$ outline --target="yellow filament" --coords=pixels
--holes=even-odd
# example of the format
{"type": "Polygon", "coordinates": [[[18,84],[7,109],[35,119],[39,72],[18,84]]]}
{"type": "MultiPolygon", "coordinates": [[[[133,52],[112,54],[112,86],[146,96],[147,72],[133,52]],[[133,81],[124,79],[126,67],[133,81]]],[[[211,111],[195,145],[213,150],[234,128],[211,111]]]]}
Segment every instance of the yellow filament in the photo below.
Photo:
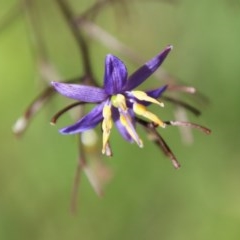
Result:
{"type": "Polygon", "coordinates": [[[145,106],[137,103],[134,103],[133,105],[133,109],[135,113],[148,119],[152,121],[160,126],[164,128],[166,126],[164,122],[159,119],[156,115],[148,111],[147,110],[145,106]]]}
{"type": "Polygon", "coordinates": [[[138,146],[142,148],[143,147],[143,143],[141,139],[139,137],[135,130],[133,125],[132,125],[130,117],[127,115],[120,114],[120,120],[122,124],[126,129],[129,134],[138,145],[138,146]]]}
{"type": "Polygon", "coordinates": [[[149,102],[154,103],[162,107],[164,107],[164,103],[162,102],[160,102],[153,98],[147,95],[145,92],[141,91],[131,91],[131,92],[135,98],[139,99],[137,100],[145,101],[149,102]]]}
{"type": "Polygon", "coordinates": [[[103,109],[103,120],[102,124],[103,136],[103,140],[102,138],[103,144],[102,149],[102,153],[105,154],[108,141],[110,136],[112,125],[111,110],[111,106],[109,105],[105,105],[103,109]]]}
{"type": "Polygon", "coordinates": [[[136,132],[134,126],[133,126],[131,117],[128,113],[128,108],[127,108],[125,96],[121,94],[117,94],[117,95],[112,96],[111,101],[112,105],[117,108],[118,108],[120,115],[120,120],[122,124],[126,129],[129,134],[132,138],[138,145],[139,147],[143,147],[143,143],[136,132]]]}

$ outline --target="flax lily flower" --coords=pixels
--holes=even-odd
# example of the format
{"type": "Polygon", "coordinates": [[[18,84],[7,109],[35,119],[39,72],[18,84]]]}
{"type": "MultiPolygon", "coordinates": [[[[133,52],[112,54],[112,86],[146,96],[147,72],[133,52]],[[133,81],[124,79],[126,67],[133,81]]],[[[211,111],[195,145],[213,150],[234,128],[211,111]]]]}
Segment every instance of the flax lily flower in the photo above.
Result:
{"type": "Polygon", "coordinates": [[[163,103],[157,100],[166,89],[168,86],[162,86],[154,90],[148,91],[140,91],[135,89],[148,78],[157,70],[173,47],[168,45],[165,49],[156,56],[147,62],[128,77],[127,68],[121,60],[110,54],[107,55],[105,61],[105,70],[103,88],[92,86],[56,82],[52,82],[53,87],[61,94],[66,97],[85,103],[96,103],[97,105],[86,115],[74,124],[59,130],[63,134],[75,134],[84,132],[95,127],[101,122],[102,128],[102,153],[108,155],[108,144],[113,122],[124,139],[130,142],[136,142],[139,147],[143,147],[143,143],[137,132],[135,127],[136,123],[135,116],[141,116],[152,122],[156,125],[161,127],[165,127],[165,123],[156,115],[147,110],[147,106],[152,103],[163,107],[163,103]]]}

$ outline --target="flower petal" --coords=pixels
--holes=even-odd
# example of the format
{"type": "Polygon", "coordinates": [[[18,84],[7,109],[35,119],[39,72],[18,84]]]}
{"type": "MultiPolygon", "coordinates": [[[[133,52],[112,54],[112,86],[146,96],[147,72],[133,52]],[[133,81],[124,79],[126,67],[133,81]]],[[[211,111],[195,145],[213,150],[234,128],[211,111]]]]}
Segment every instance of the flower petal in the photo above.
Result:
{"type": "Polygon", "coordinates": [[[110,54],[109,53],[106,57],[105,64],[104,87],[105,91],[105,92],[110,95],[112,95],[123,92],[122,91],[122,90],[126,84],[127,80],[127,71],[126,67],[122,61],[116,57],[110,54]]]}
{"type": "Polygon", "coordinates": [[[145,91],[146,94],[151,97],[156,99],[160,97],[163,92],[167,89],[168,85],[163,85],[165,86],[162,86],[159,88],[153,90],[145,91]]]}
{"type": "Polygon", "coordinates": [[[86,131],[87,130],[94,128],[96,126],[102,121],[103,117],[102,113],[105,102],[102,103],[96,106],[86,115],[82,118],[76,123],[70,126],[60,129],[60,132],[63,134],[74,134],[86,131]]]}
{"type": "Polygon", "coordinates": [[[125,140],[132,143],[134,142],[132,138],[127,131],[125,127],[121,124],[120,120],[120,116],[118,111],[117,109],[113,107],[112,110],[112,116],[115,124],[119,132],[125,140]]]}
{"type": "Polygon", "coordinates": [[[61,94],[66,97],[80,101],[93,103],[100,102],[106,99],[108,97],[107,96],[104,90],[100,88],[96,87],[82,85],[76,84],[71,84],[56,82],[51,82],[52,86],[61,94]]]}
{"type": "Polygon", "coordinates": [[[167,46],[163,51],[153,58],[147,62],[141,67],[132,74],[128,79],[126,86],[124,90],[126,91],[130,91],[132,90],[141,84],[149,77],[155,72],[162,63],[167,56],[170,51],[172,50],[172,46],[167,46]]]}

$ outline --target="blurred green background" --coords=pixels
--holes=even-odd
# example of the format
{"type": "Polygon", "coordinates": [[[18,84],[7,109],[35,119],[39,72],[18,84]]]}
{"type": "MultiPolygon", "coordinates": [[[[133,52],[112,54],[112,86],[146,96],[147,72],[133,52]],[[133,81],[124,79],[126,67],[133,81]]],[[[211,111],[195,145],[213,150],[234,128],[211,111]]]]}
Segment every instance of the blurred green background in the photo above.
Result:
{"type": "MultiPolygon", "coordinates": [[[[76,165],[77,152],[75,138],[58,135],[57,128],[72,123],[70,118],[60,121],[57,127],[50,126],[49,121],[53,114],[65,104],[64,99],[59,96],[38,114],[23,137],[18,139],[12,134],[11,127],[26,107],[42,88],[29,42],[29,32],[24,15],[19,16],[14,22],[0,32],[0,107],[1,111],[0,138],[0,239],[59,239],[82,239],[87,240],[106,239],[163,239],[168,240],[205,239],[240,239],[240,135],[239,131],[240,113],[240,2],[236,0],[204,0],[200,1],[180,0],[176,1],[124,1],[128,4],[123,8],[118,4],[113,7],[108,5],[94,21],[148,60],[168,44],[173,44],[174,49],[163,64],[164,69],[183,80],[186,84],[195,86],[209,98],[209,104],[199,104],[203,113],[198,119],[189,115],[191,120],[212,129],[212,134],[208,136],[193,130],[195,140],[193,145],[187,146],[182,142],[177,128],[168,128],[162,131],[164,137],[182,164],[182,168],[176,172],[169,160],[151,143],[144,137],[145,147],[141,150],[135,145],[128,144],[115,131],[111,139],[115,156],[105,161],[113,169],[114,177],[107,186],[103,198],[98,198],[92,189],[86,177],[82,175],[78,204],[78,215],[70,215],[69,208],[72,184],[76,165]]],[[[80,59],[76,50],[76,44],[65,24],[54,1],[38,1],[36,5],[40,14],[50,58],[59,73],[65,78],[75,77],[82,72],[80,59]]],[[[130,73],[136,68],[123,54],[103,46],[96,41],[92,41],[90,50],[93,61],[94,71],[100,84],[102,80],[104,56],[110,52],[115,54],[128,63],[130,73]]],[[[80,13],[91,5],[93,1],[72,1],[75,12],[80,13]]],[[[1,0],[0,19],[3,18],[16,1],[1,0]]],[[[168,112],[165,118],[174,118],[166,103],[164,111],[168,112]]],[[[159,86],[158,82],[153,78],[151,86],[159,86]]]]}

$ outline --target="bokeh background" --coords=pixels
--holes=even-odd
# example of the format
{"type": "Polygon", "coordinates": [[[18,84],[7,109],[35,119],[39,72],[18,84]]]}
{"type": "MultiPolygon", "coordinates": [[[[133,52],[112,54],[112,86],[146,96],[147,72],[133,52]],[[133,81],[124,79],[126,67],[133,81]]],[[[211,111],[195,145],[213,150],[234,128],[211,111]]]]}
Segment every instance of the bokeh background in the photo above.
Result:
{"type": "MultiPolygon", "coordinates": [[[[58,127],[71,123],[71,119],[67,117],[59,122],[57,127],[50,126],[49,121],[53,114],[66,104],[59,95],[38,114],[22,138],[16,138],[11,130],[14,123],[26,107],[42,88],[30,42],[29,31],[24,14],[0,31],[0,107],[1,111],[0,138],[0,239],[52,239],[79,239],[90,240],[125,239],[152,240],[159,239],[172,240],[201,239],[235,240],[240,239],[240,135],[239,131],[240,111],[240,2],[236,0],[212,0],[145,1],[125,1],[124,8],[119,4],[102,9],[95,22],[148,60],[168,44],[173,44],[174,48],[163,65],[164,69],[188,84],[196,87],[210,100],[198,105],[204,114],[197,118],[189,114],[190,120],[212,128],[212,134],[208,136],[194,130],[194,145],[185,145],[182,141],[177,128],[167,128],[162,134],[182,164],[181,170],[175,170],[168,159],[151,143],[143,136],[145,147],[141,150],[135,145],[128,144],[114,131],[112,138],[114,157],[106,160],[106,164],[112,168],[114,176],[105,189],[104,197],[100,198],[96,196],[86,177],[82,176],[79,192],[78,211],[76,215],[72,215],[69,211],[71,191],[76,165],[77,153],[75,138],[62,136],[56,131],[58,127]]],[[[55,1],[36,1],[42,24],[51,62],[63,78],[69,78],[81,75],[82,69],[75,42],[61,15],[55,1]]],[[[130,73],[137,67],[120,52],[108,48],[92,40],[90,50],[95,74],[100,84],[102,80],[104,56],[111,51],[128,63],[130,73]]],[[[0,0],[0,19],[4,17],[17,1],[0,0]]],[[[93,1],[72,1],[75,13],[81,13],[91,5],[93,1]]],[[[174,118],[167,103],[164,112],[161,108],[163,119],[174,118]]],[[[159,82],[153,77],[149,86],[158,86],[159,82]]]]}

